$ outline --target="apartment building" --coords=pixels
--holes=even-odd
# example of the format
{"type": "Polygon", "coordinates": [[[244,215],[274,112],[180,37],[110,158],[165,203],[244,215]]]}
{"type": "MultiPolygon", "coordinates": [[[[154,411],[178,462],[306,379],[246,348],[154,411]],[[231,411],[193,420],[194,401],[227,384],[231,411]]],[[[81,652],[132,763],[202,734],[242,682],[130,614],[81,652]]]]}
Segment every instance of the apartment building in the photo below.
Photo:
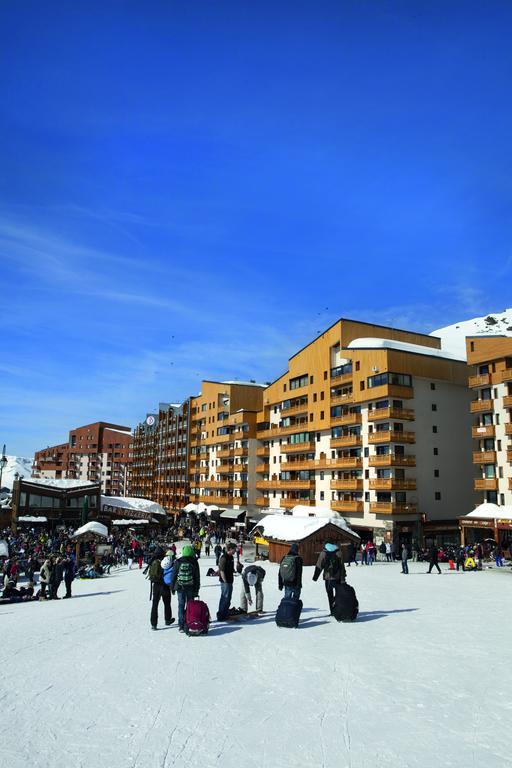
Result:
{"type": "Polygon", "coordinates": [[[477,469],[478,475],[474,481],[475,489],[478,493],[478,503],[489,502],[501,506],[512,505],[512,337],[497,336],[474,336],[466,339],[468,365],[470,369],[469,385],[472,395],[470,410],[472,418],[472,435],[474,444],[473,461],[477,469]]]}
{"type": "Polygon", "coordinates": [[[130,477],[130,460],[129,450],[131,439],[131,431],[129,427],[103,422],[98,422],[70,430],[68,442],[37,451],[34,456],[33,476],[38,477],[77,479],[101,482],[101,494],[119,496],[129,495],[130,477]]]}
{"type": "Polygon", "coordinates": [[[258,447],[256,436],[257,413],[262,409],[264,386],[251,382],[225,382],[203,381],[200,395],[190,400],[191,426],[190,449],[190,501],[231,508],[235,511],[243,509],[251,511],[256,508],[256,467],[258,447]]]}
{"type": "Polygon", "coordinates": [[[189,399],[181,404],[160,403],[157,414],[148,414],[143,422],[136,427],[131,447],[132,465],[132,477],[131,494],[135,496],[152,499],[169,511],[181,509],[188,503],[189,485],[188,470],[189,448],[189,399]]]}
{"type": "Polygon", "coordinates": [[[431,336],[341,319],[291,358],[287,372],[265,389],[257,426],[256,503],[259,508],[290,508],[297,505],[330,507],[340,512],[362,537],[393,538],[396,544],[421,539],[424,534],[458,540],[457,516],[474,507],[473,473],[466,362],[443,352],[440,340],[431,336]]]}

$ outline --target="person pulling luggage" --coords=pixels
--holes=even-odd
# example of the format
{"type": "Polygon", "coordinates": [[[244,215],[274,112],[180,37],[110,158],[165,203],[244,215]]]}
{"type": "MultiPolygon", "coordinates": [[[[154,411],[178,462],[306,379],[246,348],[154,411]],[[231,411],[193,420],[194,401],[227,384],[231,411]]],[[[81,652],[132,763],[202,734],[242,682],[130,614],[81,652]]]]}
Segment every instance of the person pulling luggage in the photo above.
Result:
{"type": "Polygon", "coordinates": [[[300,599],[302,584],[302,579],[303,561],[298,552],[298,544],[292,543],[288,553],[281,559],[278,575],[278,587],[281,592],[284,587],[284,595],[285,599],[300,599]]]}
{"type": "Polygon", "coordinates": [[[248,612],[248,605],[253,605],[250,588],[254,586],[255,594],[255,612],[263,612],[263,600],[264,598],[262,586],[263,581],[266,575],[266,571],[259,565],[250,565],[242,571],[242,580],[243,584],[240,601],[240,607],[244,612],[248,612]]]}
{"type": "Polygon", "coordinates": [[[345,583],[346,575],[342,554],[337,544],[327,540],[323,549],[318,558],[313,576],[313,581],[317,581],[322,571],[326,592],[328,597],[330,612],[332,614],[337,589],[340,584],[345,583]]]}
{"type": "Polygon", "coordinates": [[[178,616],[179,632],[185,632],[185,609],[189,601],[193,601],[199,594],[200,582],[200,575],[199,566],[195,555],[194,548],[190,545],[184,545],[182,552],[182,556],[177,560],[173,566],[170,588],[173,594],[177,591],[178,597],[178,616]]]}
{"type": "Polygon", "coordinates": [[[156,631],[158,622],[158,607],[161,598],[164,605],[164,617],[166,626],[170,626],[174,621],[171,608],[171,594],[169,584],[164,581],[164,569],[162,564],[167,565],[164,561],[170,559],[166,558],[160,562],[164,554],[163,549],[156,549],[148,567],[148,577],[151,583],[150,598],[152,604],[151,608],[150,621],[152,629],[156,631]]]}

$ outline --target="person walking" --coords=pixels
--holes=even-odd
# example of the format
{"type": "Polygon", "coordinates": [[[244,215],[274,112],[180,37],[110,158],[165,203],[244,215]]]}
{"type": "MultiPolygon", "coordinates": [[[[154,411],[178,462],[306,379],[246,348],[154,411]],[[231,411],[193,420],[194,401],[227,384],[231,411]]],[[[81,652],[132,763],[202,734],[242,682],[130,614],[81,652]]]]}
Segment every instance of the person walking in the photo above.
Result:
{"type": "Polygon", "coordinates": [[[243,583],[240,601],[240,607],[244,612],[248,612],[248,605],[252,606],[252,600],[250,588],[254,586],[255,594],[255,612],[263,612],[263,600],[264,598],[262,586],[263,581],[266,575],[266,571],[259,565],[252,564],[244,569],[242,573],[242,583],[243,583]]]}
{"type": "Polygon", "coordinates": [[[386,562],[392,562],[393,560],[392,543],[390,542],[386,542],[385,545],[385,550],[386,562]]]}
{"type": "Polygon", "coordinates": [[[210,554],[211,544],[209,536],[207,536],[204,542],[205,550],[205,555],[206,557],[210,557],[210,554]]]}
{"type": "Polygon", "coordinates": [[[409,573],[408,568],[408,559],[409,555],[407,547],[405,544],[402,544],[401,556],[402,568],[402,573],[407,574],[409,573]]]}
{"type": "Polygon", "coordinates": [[[502,546],[497,545],[494,551],[494,556],[496,567],[503,567],[503,551],[501,547],[502,546]]]}
{"type": "Polygon", "coordinates": [[[284,599],[300,599],[302,584],[303,561],[298,552],[298,544],[292,543],[288,553],[281,559],[278,575],[278,587],[281,592],[284,587],[284,599]]]}
{"type": "Polygon", "coordinates": [[[229,610],[232,596],[234,577],[234,555],[236,551],[236,544],[232,542],[228,542],[222,555],[220,556],[218,565],[219,569],[219,578],[221,589],[221,593],[217,615],[217,619],[221,621],[225,620],[229,614],[229,610]]]}
{"type": "Polygon", "coordinates": [[[44,562],[40,570],[39,580],[40,584],[40,600],[47,600],[47,589],[50,590],[51,566],[51,561],[47,558],[44,562]]]}
{"type": "Polygon", "coordinates": [[[153,630],[157,630],[158,618],[158,607],[161,598],[164,605],[164,618],[166,626],[170,626],[174,621],[171,608],[171,590],[170,586],[164,582],[164,570],[167,570],[172,564],[172,560],[169,556],[165,556],[162,560],[163,552],[162,548],[157,548],[154,553],[149,564],[148,571],[148,576],[151,583],[150,598],[152,602],[150,618],[151,626],[153,630]]]}
{"type": "Polygon", "coordinates": [[[367,557],[367,549],[365,544],[361,542],[361,548],[360,546],[361,552],[361,565],[366,565],[368,564],[367,557]]]}
{"type": "Polygon", "coordinates": [[[458,547],[456,554],[456,570],[459,571],[460,569],[465,570],[465,564],[466,556],[464,548],[458,547]]]}
{"type": "Polygon", "coordinates": [[[365,549],[366,549],[366,553],[367,565],[373,565],[374,560],[375,546],[372,540],[368,542],[367,543],[365,549]]]}
{"type": "Polygon", "coordinates": [[[323,571],[323,579],[329,603],[330,613],[332,612],[336,596],[336,591],[339,584],[345,583],[346,573],[341,552],[337,544],[327,540],[323,549],[318,558],[313,576],[313,581],[317,581],[323,571]]]}
{"type": "Polygon", "coordinates": [[[353,561],[356,567],[358,565],[357,558],[357,551],[355,546],[353,542],[349,542],[347,549],[347,554],[348,558],[347,563],[349,568],[353,561]]]}
{"type": "Polygon", "coordinates": [[[71,587],[74,577],[75,571],[73,559],[68,555],[64,558],[63,565],[63,573],[66,590],[65,599],[72,597],[71,591],[71,587]]]}
{"type": "Polygon", "coordinates": [[[194,549],[191,545],[184,545],[181,556],[174,564],[170,587],[173,594],[177,591],[178,601],[178,623],[180,632],[185,632],[185,612],[187,603],[195,598],[199,596],[200,582],[200,576],[199,565],[195,554],[194,549]]]}
{"type": "Polygon", "coordinates": [[[222,546],[218,543],[217,542],[214,548],[214,553],[216,560],[216,566],[218,567],[220,558],[222,553],[222,546]]]}
{"type": "Polygon", "coordinates": [[[60,557],[57,557],[51,571],[50,582],[50,599],[55,600],[61,599],[58,596],[58,590],[62,581],[63,577],[63,567],[62,562],[60,557]]]}
{"type": "Polygon", "coordinates": [[[439,555],[437,546],[433,543],[430,549],[429,562],[429,568],[428,573],[431,573],[434,566],[436,567],[439,574],[441,574],[441,570],[439,566],[438,559],[439,555]]]}

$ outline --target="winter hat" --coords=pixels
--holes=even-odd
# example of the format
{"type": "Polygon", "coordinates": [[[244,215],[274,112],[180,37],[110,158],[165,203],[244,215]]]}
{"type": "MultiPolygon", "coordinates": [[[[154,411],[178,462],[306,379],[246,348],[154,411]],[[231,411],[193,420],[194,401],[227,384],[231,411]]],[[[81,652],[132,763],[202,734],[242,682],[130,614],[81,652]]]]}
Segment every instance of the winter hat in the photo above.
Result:
{"type": "Polygon", "coordinates": [[[187,545],[183,547],[182,554],[183,557],[190,557],[195,556],[195,553],[193,548],[191,545],[187,545]]]}
{"type": "Polygon", "coordinates": [[[253,571],[252,571],[247,574],[247,581],[250,586],[254,586],[257,582],[258,578],[257,574],[253,571]]]}
{"type": "Polygon", "coordinates": [[[292,543],[290,547],[289,554],[293,555],[297,555],[298,553],[298,544],[296,543],[292,543]]]}
{"type": "Polygon", "coordinates": [[[324,547],[327,552],[335,552],[338,550],[338,546],[337,545],[332,543],[333,542],[327,542],[324,547]]]}
{"type": "Polygon", "coordinates": [[[161,564],[162,570],[166,570],[172,567],[172,562],[171,557],[167,556],[162,559],[161,564]]]}

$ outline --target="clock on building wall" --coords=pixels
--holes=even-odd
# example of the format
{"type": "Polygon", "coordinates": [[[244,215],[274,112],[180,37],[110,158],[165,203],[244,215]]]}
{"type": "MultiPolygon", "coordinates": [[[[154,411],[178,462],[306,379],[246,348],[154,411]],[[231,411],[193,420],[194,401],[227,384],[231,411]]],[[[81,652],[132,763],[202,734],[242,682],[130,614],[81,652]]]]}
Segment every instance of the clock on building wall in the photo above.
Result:
{"type": "Polygon", "coordinates": [[[148,415],[146,419],[146,424],[151,427],[155,425],[156,421],[156,420],[155,416],[151,415],[148,415]]]}

